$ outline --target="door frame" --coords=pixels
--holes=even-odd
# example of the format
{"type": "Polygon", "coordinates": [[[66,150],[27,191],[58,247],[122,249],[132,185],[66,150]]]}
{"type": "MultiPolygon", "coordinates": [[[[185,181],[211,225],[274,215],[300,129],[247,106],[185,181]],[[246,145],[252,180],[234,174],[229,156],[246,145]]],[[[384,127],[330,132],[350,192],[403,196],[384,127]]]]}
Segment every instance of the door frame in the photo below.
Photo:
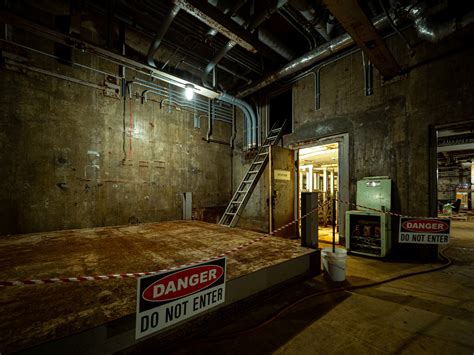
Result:
{"type": "MultiPolygon", "coordinates": [[[[295,218],[299,220],[300,218],[300,193],[298,180],[299,176],[298,170],[299,166],[299,149],[306,148],[334,143],[338,143],[338,196],[339,200],[349,202],[350,192],[349,155],[350,139],[349,132],[311,140],[310,142],[306,141],[293,144],[293,147],[296,151],[297,160],[296,179],[297,183],[296,186],[295,203],[297,207],[295,210],[295,218]]],[[[345,245],[345,216],[348,209],[348,204],[343,203],[339,203],[339,213],[338,217],[339,233],[339,242],[345,245]]]]}
{"type": "Polygon", "coordinates": [[[442,130],[469,127],[469,128],[474,127],[474,120],[465,120],[463,121],[438,125],[430,125],[429,128],[429,190],[429,216],[433,217],[437,217],[438,205],[438,176],[437,172],[438,166],[437,150],[438,146],[438,131],[442,130]]]}

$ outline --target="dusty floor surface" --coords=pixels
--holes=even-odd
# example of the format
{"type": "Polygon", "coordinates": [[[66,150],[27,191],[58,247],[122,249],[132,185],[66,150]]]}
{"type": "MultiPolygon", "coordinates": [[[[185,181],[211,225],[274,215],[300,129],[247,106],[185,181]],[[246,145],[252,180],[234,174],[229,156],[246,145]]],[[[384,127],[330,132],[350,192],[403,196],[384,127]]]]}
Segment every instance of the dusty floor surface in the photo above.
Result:
{"type": "MultiPolygon", "coordinates": [[[[209,325],[177,344],[155,343],[150,341],[125,353],[150,353],[203,354],[216,353],[227,354],[266,353],[291,354],[472,354],[474,350],[474,222],[453,221],[452,240],[446,254],[453,260],[453,265],[440,271],[409,277],[374,287],[345,292],[337,292],[309,298],[262,326],[262,322],[271,318],[280,310],[309,294],[337,286],[325,280],[322,275],[287,288],[262,301],[258,301],[240,314],[209,325]]],[[[359,285],[407,273],[430,269],[441,264],[413,264],[384,262],[350,255],[348,265],[348,279],[343,285],[359,285]]]]}
{"type": "MultiPolygon", "coordinates": [[[[215,256],[258,237],[260,233],[195,221],[173,221],[168,222],[84,229],[7,236],[0,238],[0,280],[17,280],[59,277],[75,277],[83,275],[100,275],[112,273],[152,271],[196,261],[215,256]]],[[[0,287],[0,353],[15,351],[82,331],[134,313],[136,309],[136,278],[113,280],[0,287]]],[[[312,252],[293,241],[275,237],[269,237],[227,257],[227,281],[252,272],[312,252]]]]}

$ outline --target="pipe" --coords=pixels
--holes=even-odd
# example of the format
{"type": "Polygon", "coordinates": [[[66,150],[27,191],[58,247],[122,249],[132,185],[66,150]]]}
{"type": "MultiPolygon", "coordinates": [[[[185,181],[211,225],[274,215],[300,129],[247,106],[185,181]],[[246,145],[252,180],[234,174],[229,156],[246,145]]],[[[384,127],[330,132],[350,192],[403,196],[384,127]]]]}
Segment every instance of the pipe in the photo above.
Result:
{"type": "Polygon", "coordinates": [[[232,118],[232,134],[230,138],[230,145],[233,150],[234,146],[234,142],[236,137],[237,131],[236,123],[235,120],[236,120],[235,115],[235,107],[233,107],[232,118]]]}
{"type": "Polygon", "coordinates": [[[313,27],[327,42],[329,39],[323,19],[319,16],[311,5],[305,0],[291,0],[292,4],[303,16],[309,23],[314,24],[313,27]]]}
{"type": "Polygon", "coordinates": [[[436,43],[451,35],[458,30],[467,26],[474,22],[474,11],[471,12],[459,18],[454,16],[443,22],[438,22],[427,16],[430,6],[425,2],[412,6],[409,10],[407,15],[409,19],[413,20],[414,22],[418,37],[433,43],[436,43]]]}
{"type": "Polygon", "coordinates": [[[365,96],[371,96],[373,93],[373,68],[372,64],[369,59],[366,62],[365,56],[363,50],[362,53],[362,61],[364,77],[364,92],[365,96]]]}
{"type": "Polygon", "coordinates": [[[150,46],[147,57],[147,61],[150,66],[157,67],[154,60],[154,56],[160,45],[162,40],[176,15],[177,15],[181,6],[174,4],[170,11],[163,21],[160,28],[156,34],[150,46]]]}
{"type": "MultiPolygon", "coordinates": [[[[240,98],[247,96],[273,83],[278,80],[295,73],[320,61],[351,46],[354,42],[350,35],[346,33],[316,48],[291,62],[279,70],[261,80],[254,85],[238,92],[236,96],[240,98]]],[[[388,24],[388,20],[386,16],[380,16],[373,23],[377,30],[385,28],[388,24]]]]}
{"type": "Polygon", "coordinates": [[[289,63],[281,69],[259,81],[254,85],[239,92],[236,96],[239,97],[245,97],[273,83],[278,80],[295,73],[327,57],[348,47],[353,44],[353,40],[347,33],[338,37],[332,41],[318,47],[313,50],[289,63]]]}
{"type": "Polygon", "coordinates": [[[291,61],[296,55],[293,51],[284,45],[278,38],[268,31],[264,29],[258,29],[258,39],[263,43],[269,47],[286,60],[291,61]]]}
{"type": "MultiPolygon", "coordinates": [[[[230,39],[225,46],[221,48],[207,65],[202,75],[202,82],[204,87],[211,88],[211,87],[207,81],[207,76],[213,71],[216,66],[236,44],[236,42],[230,39]]],[[[270,8],[265,10],[259,15],[252,20],[248,27],[248,29],[251,33],[284,5],[286,4],[287,0],[279,0],[270,8]]],[[[283,43],[278,43],[276,39],[271,40],[271,37],[267,35],[263,40],[259,35],[259,40],[287,60],[291,60],[294,56],[289,58],[291,51],[284,47],[283,43]],[[281,54],[279,53],[285,53],[286,57],[281,54]]],[[[232,16],[232,20],[245,28],[248,23],[242,18],[238,16],[232,16]]],[[[224,9],[224,15],[230,12],[234,15],[237,11],[235,5],[233,9],[224,9]]],[[[207,34],[209,36],[215,36],[218,32],[210,30],[207,34]]],[[[217,6],[217,1],[208,1],[210,5],[217,6]]]]}
{"type": "Polygon", "coordinates": [[[333,30],[334,26],[336,23],[336,21],[333,15],[331,14],[329,14],[328,19],[326,25],[326,31],[329,37],[333,30]]]}
{"type": "Polygon", "coordinates": [[[247,122],[247,139],[248,147],[252,148],[256,146],[256,123],[257,121],[255,113],[252,107],[245,101],[225,93],[223,93],[217,98],[220,100],[236,106],[241,109],[247,122]]]}
{"type": "Polygon", "coordinates": [[[220,51],[216,53],[216,54],[213,58],[207,65],[202,75],[202,80],[203,86],[208,87],[206,88],[211,88],[211,86],[207,81],[207,76],[213,71],[216,66],[224,57],[236,44],[234,41],[231,40],[227,42],[227,44],[223,47],[222,47],[220,51]]]}
{"type": "Polygon", "coordinates": [[[209,100],[208,113],[208,129],[206,137],[206,139],[208,143],[211,141],[213,126],[212,117],[212,113],[213,101],[211,100],[209,100]]]}
{"type": "Polygon", "coordinates": [[[264,22],[266,21],[276,12],[283,6],[287,3],[288,0],[277,0],[275,4],[269,8],[265,8],[262,12],[251,21],[250,30],[252,31],[258,27],[264,22]]]}
{"type": "Polygon", "coordinates": [[[308,43],[308,47],[310,51],[316,47],[316,43],[314,37],[310,35],[309,34],[306,30],[301,28],[296,24],[299,24],[299,22],[294,16],[288,8],[284,7],[282,7],[278,13],[282,18],[300,34],[303,36],[308,43]]]}
{"type": "MultiPolygon", "coordinates": [[[[319,110],[321,107],[321,86],[320,82],[321,78],[321,70],[327,66],[339,60],[355,53],[361,49],[357,48],[344,53],[334,57],[327,61],[326,61],[318,66],[315,70],[315,81],[316,79],[315,87],[315,91],[316,91],[315,95],[316,103],[315,101],[316,110],[319,110]]],[[[312,73],[314,72],[308,72],[310,73],[308,74],[312,73]]]]}

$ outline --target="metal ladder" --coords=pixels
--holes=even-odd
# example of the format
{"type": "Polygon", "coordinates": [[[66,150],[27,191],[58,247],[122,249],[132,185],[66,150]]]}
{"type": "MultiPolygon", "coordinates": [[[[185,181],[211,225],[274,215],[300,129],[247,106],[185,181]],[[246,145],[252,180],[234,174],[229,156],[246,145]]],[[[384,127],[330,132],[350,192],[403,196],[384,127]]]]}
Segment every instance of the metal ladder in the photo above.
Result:
{"type": "Polygon", "coordinates": [[[234,227],[237,223],[243,210],[247,203],[260,177],[264,171],[269,158],[269,154],[270,146],[278,143],[281,138],[286,122],[286,119],[280,127],[279,122],[275,123],[272,127],[249,168],[233,197],[227,207],[219,222],[220,225],[231,227],[234,227]]]}

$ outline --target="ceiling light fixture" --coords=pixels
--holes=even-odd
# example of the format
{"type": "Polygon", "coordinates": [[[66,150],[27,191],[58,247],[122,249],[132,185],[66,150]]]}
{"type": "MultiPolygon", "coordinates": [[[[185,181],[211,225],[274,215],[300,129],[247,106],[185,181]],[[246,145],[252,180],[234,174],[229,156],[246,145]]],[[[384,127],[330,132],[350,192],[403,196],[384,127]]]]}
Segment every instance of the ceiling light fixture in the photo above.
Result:
{"type": "Polygon", "coordinates": [[[194,95],[194,86],[191,84],[186,84],[185,87],[185,96],[187,100],[192,100],[192,99],[194,95]]]}

